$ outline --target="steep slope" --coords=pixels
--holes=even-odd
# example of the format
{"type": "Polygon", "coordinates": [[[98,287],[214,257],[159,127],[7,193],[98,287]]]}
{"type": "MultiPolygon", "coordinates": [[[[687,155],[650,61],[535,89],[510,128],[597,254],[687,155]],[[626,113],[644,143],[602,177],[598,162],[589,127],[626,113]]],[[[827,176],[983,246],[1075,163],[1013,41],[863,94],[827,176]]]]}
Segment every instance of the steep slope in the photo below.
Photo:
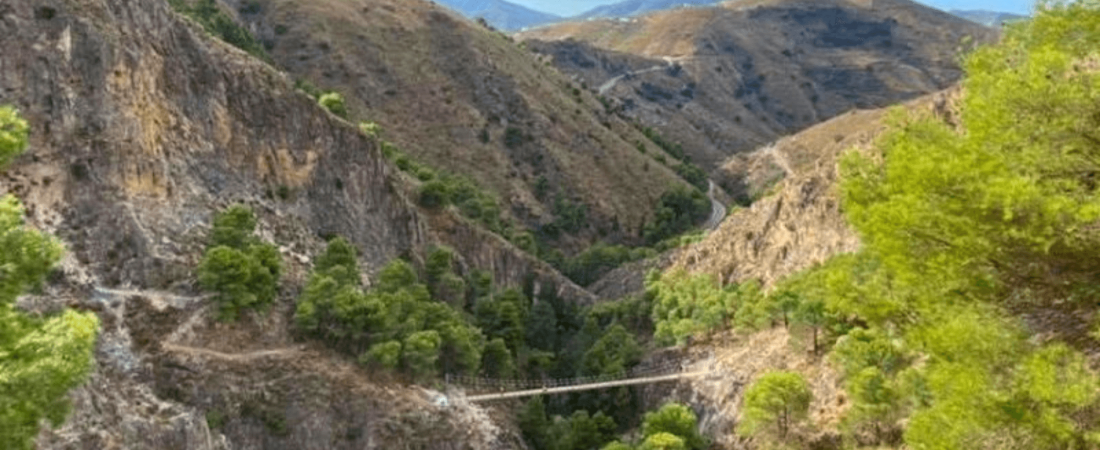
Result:
{"type": "Polygon", "coordinates": [[[572,18],[573,20],[595,18],[614,18],[629,17],[647,13],[686,6],[695,6],[710,5],[717,2],[714,0],[625,0],[620,2],[598,6],[576,16],[572,18]]]}
{"type": "MultiPolygon", "coordinates": [[[[757,279],[768,285],[785,276],[824,261],[834,255],[859,249],[859,239],[844,220],[835,188],[837,179],[837,158],[844,150],[869,146],[884,129],[886,109],[850,112],[778,141],[773,146],[728,160],[721,170],[748,180],[751,189],[769,194],[748,208],[735,210],[719,228],[702,241],[683,250],[672,266],[694,272],[715,274],[725,283],[757,279]],[[770,174],[762,177],[751,174],[770,174]]],[[[950,119],[958,90],[951,89],[908,102],[906,108],[932,111],[950,119]]]]}
{"type": "Polygon", "coordinates": [[[1014,14],[983,10],[951,10],[950,13],[959,17],[984,25],[992,27],[998,27],[1007,22],[1019,20],[1027,19],[1027,16],[1014,14]]]}
{"type": "Polygon", "coordinates": [[[508,32],[561,20],[559,16],[535,10],[513,3],[502,0],[446,0],[439,2],[460,12],[468,18],[484,18],[491,26],[508,32]]]}
{"type": "MultiPolygon", "coordinates": [[[[622,113],[683,144],[685,150],[703,169],[714,170],[729,156],[758,148],[778,138],[855,108],[880,107],[943,89],[961,77],[956,59],[965,36],[978,43],[994,40],[996,31],[906,0],[877,0],[872,2],[776,0],[728,2],[712,8],[695,8],[656,13],[625,21],[593,21],[556,24],[519,34],[533,49],[550,56],[561,70],[579,77],[617,104],[622,113]]],[[[731,192],[741,189],[734,183],[723,183],[731,192]]]]}
{"type": "Polygon", "coordinates": [[[584,205],[587,209],[576,245],[562,244],[568,251],[602,235],[613,241],[635,237],[660,196],[670,184],[684,183],[668,169],[635,150],[634,142],[646,139],[624,120],[606,113],[595,97],[544,64],[504,36],[485,29],[425,1],[367,0],[343,1],[258,0],[257,12],[241,16],[266,44],[275,62],[297,77],[313,80],[319,87],[341,91],[347,98],[351,116],[380,123],[384,137],[431,166],[473,176],[479,183],[497,193],[513,217],[529,229],[537,229],[560,216],[555,209],[557,197],[584,205]]]}
{"type": "Polygon", "coordinates": [[[500,284],[516,286],[531,280],[560,288],[567,297],[581,301],[589,295],[513,247],[444,212],[425,216],[409,201],[408,185],[383,158],[377,144],[294,88],[294,81],[270,66],[215,39],[159,1],[117,0],[47,0],[4,5],[0,16],[0,104],[16,105],[31,125],[30,147],[0,179],[0,191],[15,193],[26,205],[28,224],[61,237],[68,249],[62,267],[52,276],[45,295],[24,297],[24,307],[46,311],[65,305],[98,312],[103,328],[96,350],[97,367],[90,383],[74,392],[75,412],[60,431],[43,433],[42,448],[389,448],[408,439],[428,439],[425,448],[514,448],[511,432],[473,419],[479,412],[468,408],[422,417],[430,393],[384,382],[331,360],[329,353],[319,349],[292,350],[288,319],[310,260],[323,245],[322,235],[343,234],[361,250],[363,263],[372,274],[388,259],[402,255],[416,257],[429,243],[459,238],[466,267],[490,270],[500,284]],[[260,236],[279,245],[285,271],[282,296],[269,314],[250,317],[236,325],[214,323],[206,296],[194,295],[194,273],[214,212],[235,201],[251,205],[258,215],[260,236]],[[269,195],[285,185],[286,198],[269,195]]]}

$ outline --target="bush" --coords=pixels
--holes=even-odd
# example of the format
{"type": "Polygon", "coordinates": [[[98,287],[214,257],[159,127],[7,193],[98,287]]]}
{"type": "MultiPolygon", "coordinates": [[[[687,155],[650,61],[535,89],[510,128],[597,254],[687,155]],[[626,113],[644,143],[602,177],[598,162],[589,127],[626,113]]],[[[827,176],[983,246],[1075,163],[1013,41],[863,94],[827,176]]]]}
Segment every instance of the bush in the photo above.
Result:
{"type": "Polygon", "coordinates": [[[647,439],[653,436],[664,433],[672,435],[680,439],[683,447],[689,450],[704,450],[709,446],[709,442],[697,432],[697,419],[695,413],[685,405],[674,403],[666,403],[658,411],[646,413],[643,420],[642,433],[647,439]]]}
{"type": "Polygon", "coordinates": [[[382,128],[378,124],[374,122],[360,121],[358,127],[359,131],[366,136],[373,139],[377,139],[381,136],[382,128]]]}
{"type": "Polygon", "coordinates": [[[214,298],[219,307],[219,315],[224,320],[235,320],[241,311],[245,309],[264,307],[275,299],[281,274],[281,257],[274,245],[263,243],[251,235],[257,223],[250,208],[237,204],[215,216],[213,228],[207,250],[198,268],[199,285],[216,294],[214,298]]]}
{"type": "Polygon", "coordinates": [[[709,189],[709,184],[707,175],[702,169],[695,165],[690,163],[682,163],[674,167],[674,171],[683,179],[696,188],[703,192],[707,192],[709,189]]]}
{"type": "Polygon", "coordinates": [[[334,114],[342,118],[346,119],[348,114],[344,97],[339,93],[331,91],[321,95],[318,99],[318,104],[325,109],[334,114]]]}
{"type": "Polygon", "coordinates": [[[676,186],[665,192],[658,203],[654,220],[645,225],[643,232],[646,242],[651,245],[673,236],[690,230],[694,225],[703,221],[710,216],[711,204],[707,196],[697,189],[680,186],[676,186]]]}

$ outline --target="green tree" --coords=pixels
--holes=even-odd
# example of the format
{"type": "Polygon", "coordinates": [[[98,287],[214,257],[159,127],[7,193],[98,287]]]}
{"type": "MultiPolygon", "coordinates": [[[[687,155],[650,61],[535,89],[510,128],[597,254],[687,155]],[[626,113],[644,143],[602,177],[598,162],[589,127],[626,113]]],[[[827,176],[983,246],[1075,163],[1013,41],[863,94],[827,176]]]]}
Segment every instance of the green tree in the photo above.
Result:
{"type": "Polygon", "coordinates": [[[773,433],[778,440],[784,441],[793,426],[807,417],[812,395],[808,385],[801,375],[795,372],[774,371],[765,374],[751,384],[745,394],[743,420],[738,432],[743,435],[760,435],[764,433],[773,433]]]}
{"type": "Polygon", "coordinates": [[[482,375],[492,378],[505,379],[515,376],[515,366],[512,355],[507,346],[501,338],[496,338],[488,341],[482,353],[482,375]]]}
{"type": "Polygon", "coordinates": [[[326,249],[316,260],[313,271],[329,274],[341,285],[350,285],[357,286],[359,281],[358,250],[348,241],[342,237],[336,237],[328,242],[326,249]],[[340,272],[336,273],[331,272],[335,268],[341,268],[340,272]]]}
{"type": "Polygon", "coordinates": [[[517,423],[527,443],[536,450],[550,450],[554,436],[549,435],[551,424],[548,418],[542,396],[537,396],[525,402],[517,418],[517,423]]]}
{"type": "Polygon", "coordinates": [[[426,377],[435,374],[436,362],[439,357],[442,341],[439,333],[433,330],[412,332],[404,341],[403,362],[410,373],[417,377],[426,377]]]}
{"type": "Polygon", "coordinates": [[[240,250],[244,249],[256,241],[251,235],[258,224],[251,208],[240,204],[236,204],[215,215],[213,221],[208,248],[223,246],[240,250]]]}
{"type": "Polygon", "coordinates": [[[635,450],[629,445],[625,444],[618,440],[615,440],[603,446],[600,450],[635,450]]]}
{"type": "Polygon", "coordinates": [[[6,167],[17,156],[23,153],[27,145],[29,131],[29,127],[26,121],[19,115],[18,111],[9,106],[0,106],[0,167],[6,167]]]}
{"type": "MultiPolygon", "coordinates": [[[[61,258],[64,249],[56,239],[26,226],[23,207],[15,197],[8,195],[0,198],[0,247],[6,250],[0,254],[0,448],[31,449],[43,418],[56,427],[62,423],[69,411],[68,391],[84,381],[92,369],[93,351],[99,324],[96,315],[68,310],[44,317],[30,316],[17,309],[14,304],[18,296],[42,285],[50,271],[61,258]]],[[[29,127],[14,109],[0,106],[0,168],[25,151],[29,127]]]]}
{"type": "Polygon", "coordinates": [[[392,370],[397,368],[400,362],[402,351],[402,346],[400,342],[394,341],[389,341],[377,344],[371,346],[367,353],[363,355],[360,362],[369,365],[375,365],[379,367],[392,370]]]}
{"type": "Polygon", "coordinates": [[[696,450],[703,450],[709,446],[709,442],[697,432],[697,419],[695,413],[685,405],[677,403],[666,403],[658,411],[645,413],[642,428],[642,436],[648,437],[662,433],[672,434],[680,438],[687,449],[696,450]]]}
{"type": "Polygon", "coordinates": [[[691,447],[687,446],[682,438],[673,434],[665,432],[660,432],[646,437],[642,444],[637,448],[640,450],[686,450],[691,447]]]}

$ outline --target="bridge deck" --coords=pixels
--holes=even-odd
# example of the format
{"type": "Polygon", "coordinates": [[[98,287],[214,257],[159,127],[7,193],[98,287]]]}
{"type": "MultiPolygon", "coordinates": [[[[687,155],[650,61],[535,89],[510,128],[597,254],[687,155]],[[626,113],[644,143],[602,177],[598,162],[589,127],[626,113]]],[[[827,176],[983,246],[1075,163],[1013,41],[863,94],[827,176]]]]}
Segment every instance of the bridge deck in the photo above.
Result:
{"type": "Polygon", "coordinates": [[[668,375],[620,380],[550,388],[541,388],[489,394],[484,394],[468,396],[467,400],[473,402],[481,401],[498,400],[546,394],[555,394],[607,388],[670,381],[700,376],[712,373],[709,371],[698,371],[700,372],[680,373],[668,375]]]}

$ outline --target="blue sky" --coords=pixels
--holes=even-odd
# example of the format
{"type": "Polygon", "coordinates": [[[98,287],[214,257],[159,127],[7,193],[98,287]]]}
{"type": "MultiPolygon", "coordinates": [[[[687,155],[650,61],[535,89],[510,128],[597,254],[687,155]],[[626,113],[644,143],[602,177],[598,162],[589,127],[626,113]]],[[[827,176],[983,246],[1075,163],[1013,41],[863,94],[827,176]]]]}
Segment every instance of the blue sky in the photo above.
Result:
{"type": "MultiPolygon", "coordinates": [[[[944,10],[957,9],[980,9],[1021,14],[1026,14],[1035,0],[916,0],[921,2],[944,10]]],[[[621,0],[508,0],[527,7],[564,16],[571,16],[603,4],[614,3],[621,0]]]]}

